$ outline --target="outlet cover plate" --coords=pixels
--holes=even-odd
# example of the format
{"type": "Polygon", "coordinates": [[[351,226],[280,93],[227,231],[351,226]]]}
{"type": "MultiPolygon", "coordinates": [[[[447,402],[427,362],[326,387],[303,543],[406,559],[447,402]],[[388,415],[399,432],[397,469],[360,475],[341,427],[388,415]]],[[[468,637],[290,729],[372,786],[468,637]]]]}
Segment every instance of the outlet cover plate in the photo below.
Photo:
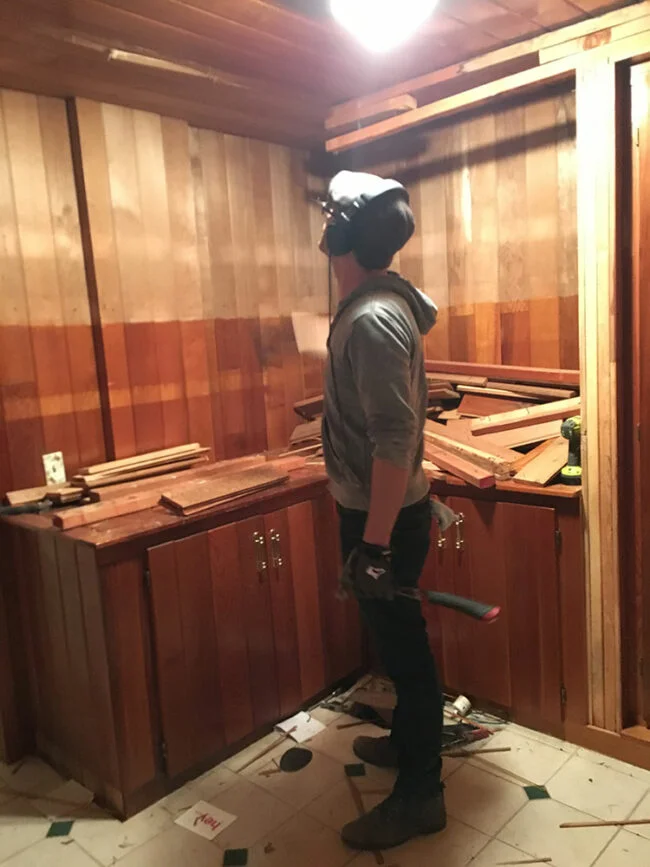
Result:
{"type": "Polygon", "coordinates": [[[67,482],[65,468],[62,451],[42,455],[42,457],[46,480],[46,485],[61,484],[67,482]]]}

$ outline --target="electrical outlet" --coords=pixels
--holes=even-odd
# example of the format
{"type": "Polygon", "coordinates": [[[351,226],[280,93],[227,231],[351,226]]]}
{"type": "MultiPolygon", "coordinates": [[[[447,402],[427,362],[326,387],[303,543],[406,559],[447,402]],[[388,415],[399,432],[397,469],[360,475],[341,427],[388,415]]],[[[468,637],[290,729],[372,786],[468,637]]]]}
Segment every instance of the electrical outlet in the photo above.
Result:
{"type": "Polygon", "coordinates": [[[66,474],[62,451],[52,453],[43,455],[42,457],[46,480],[47,485],[61,484],[66,482],[66,474]]]}

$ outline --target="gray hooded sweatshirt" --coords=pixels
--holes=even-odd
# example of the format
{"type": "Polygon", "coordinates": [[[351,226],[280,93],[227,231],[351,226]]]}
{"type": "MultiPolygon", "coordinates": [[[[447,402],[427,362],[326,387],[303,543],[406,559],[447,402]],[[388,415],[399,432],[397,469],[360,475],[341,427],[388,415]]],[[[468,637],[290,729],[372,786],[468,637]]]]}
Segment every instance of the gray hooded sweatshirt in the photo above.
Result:
{"type": "Polygon", "coordinates": [[[342,507],[365,511],[369,509],[372,466],[375,457],[409,470],[409,479],[403,506],[409,506],[425,497],[429,487],[422,468],[424,426],[428,400],[422,343],[422,338],[435,324],[437,308],[425,295],[396,273],[390,272],[386,275],[369,278],[340,303],[330,331],[324,393],[323,447],[331,493],[342,507]]]}

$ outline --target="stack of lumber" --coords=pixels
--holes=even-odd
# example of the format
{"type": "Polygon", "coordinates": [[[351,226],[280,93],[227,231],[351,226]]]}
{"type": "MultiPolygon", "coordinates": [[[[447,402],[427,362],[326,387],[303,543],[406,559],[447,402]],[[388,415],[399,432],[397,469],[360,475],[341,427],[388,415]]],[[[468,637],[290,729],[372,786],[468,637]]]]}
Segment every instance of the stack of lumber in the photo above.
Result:
{"type": "MultiPolygon", "coordinates": [[[[88,492],[94,501],[89,505],[69,508],[51,513],[53,526],[63,530],[69,530],[117,517],[124,516],[152,508],[160,503],[163,493],[173,499],[176,492],[182,494],[195,485],[205,486],[226,477],[237,477],[247,483],[247,476],[241,476],[251,470],[264,468],[276,477],[286,478],[287,474],[303,467],[309,458],[294,452],[272,456],[262,453],[210,464],[203,464],[193,469],[187,469],[161,476],[124,482],[88,492]]],[[[240,494],[251,492],[247,490],[240,494]]]]}
{"type": "Polygon", "coordinates": [[[87,489],[96,488],[164,474],[194,467],[208,460],[209,449],[202,447],[197,443],[193,443],[81,468],[72,480],[74,485],[87,489]]]}
{"type": "Polygon", "coordinates": [[[178,514],[185,516],[193,516],[248,495],[282,484],[288,480],[288,475],[272,466],[262,466],[230,473],[220,477],[204,479],[177,486],[172,490],[163,493],[161,502],[178,514]]]}
{"type": "Polygon", "coordinates": [[[448,382],[460,397],[457,407],[437,414],[437,420],[446,425],[428,423],[425,433],[425,458],[439,468],[479,487],[486,487],[508,479],[523,484],[539,486],[549,485],[567,462],[568,444],[560,435],[561,420],[580,414],[580,399],[577,395],[579,376],[578,371],[570,371],[447,362],[427,362],[427,375],[430,382],[448,382]],[[500,464],[493,464],[485,455],[502,459],[500,464]],[[528,455],[516,450],[532,447],[528,455]]]}

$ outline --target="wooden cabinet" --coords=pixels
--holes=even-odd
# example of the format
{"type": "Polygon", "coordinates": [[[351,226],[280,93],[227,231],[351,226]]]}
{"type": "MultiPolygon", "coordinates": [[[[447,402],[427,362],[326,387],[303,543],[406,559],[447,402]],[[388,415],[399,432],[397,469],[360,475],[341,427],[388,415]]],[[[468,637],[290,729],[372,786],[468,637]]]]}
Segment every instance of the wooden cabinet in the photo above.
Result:
{"type": "Polygon", "coordinates": [[[443,681],[449,689],[465,693],[480,701],[489,702],[507,709],[520,721],[560,723],[562,714],[562,679],[558,557],[555,509],[507,502],[451,497],[445,501],[460,517],[459,523],[443,535],[434,533],[434,539],[423,577],[423,587],[451,592],[501,606],[501,617],[494,624],[486,624],[456,613],[428,606],[426,612],[432,649],[435,653],[443,681]]]}
{"type": "Polygon", "coordinates": [[[162,732],[169,776],[176,776],[262,727],[292,713],[327,686],[312,502],[307,501],[149,549],[148,556],[156,667],[161,709],[162,732]]]}

